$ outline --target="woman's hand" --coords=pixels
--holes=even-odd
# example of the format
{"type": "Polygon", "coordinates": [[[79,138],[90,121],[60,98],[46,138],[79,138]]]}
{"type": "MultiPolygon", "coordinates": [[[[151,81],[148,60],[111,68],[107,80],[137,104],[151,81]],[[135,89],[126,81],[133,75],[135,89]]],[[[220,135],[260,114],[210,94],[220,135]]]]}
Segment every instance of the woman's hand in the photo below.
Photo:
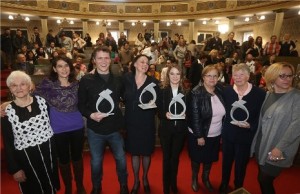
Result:
{"type": "Polygon", "coordinates": [[[169,112],[167,112],[166,115],[167,119],[171,119],[170,116],[171,118],[171,113],[169,112]]]}
{"type": "Polygon", "coordinates": [[[273,148],[275,149],[272,149],[272,151],[268,153],[268,159],[272,161],[276,161],[285,159],[283,156],[282,151],[277,148],[273,148]]]}
{"type": "Polygon", "coordinates": [[[14,180],[18,182],[25,182],[26,180],[27,179],[25,174],[23,170],[20,170],[14,174],[13,175],[14,180]]]}
{"type": "Polygon", "coordinates": [[[205,144],[205,139],[203,138],[199,138],[198,137],[197,142],[199,146],[204,146],[205,144]]]}

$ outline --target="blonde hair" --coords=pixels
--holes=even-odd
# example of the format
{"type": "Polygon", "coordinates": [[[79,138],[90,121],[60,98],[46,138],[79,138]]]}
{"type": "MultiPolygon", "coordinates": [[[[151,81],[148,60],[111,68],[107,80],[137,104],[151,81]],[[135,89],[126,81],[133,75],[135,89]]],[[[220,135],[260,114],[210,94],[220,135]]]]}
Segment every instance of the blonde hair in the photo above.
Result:
{"type": "Polygon", "coordinates": [[[285,62],[277,62],[268,67],[265,73],[264,79],[265,77],[266,85],[267,87],[270,92],[274,92],[273,83],[274,85],[274,83],[281,73],[282,69],[285,67],[287,67],[291,69],[293,76],[295,72],[294,66],[290,64],[285,62]]]}
{"type": "Polygon", "coordinates": [[[12,72],[11,72],[9,76],[7,78],[6,83],[9,88],[14,82],[16,78],[20,78],[24,81],[29,85],[31,85],[32,81],[29,75],[22,71],[17,70],[12,72]]]}

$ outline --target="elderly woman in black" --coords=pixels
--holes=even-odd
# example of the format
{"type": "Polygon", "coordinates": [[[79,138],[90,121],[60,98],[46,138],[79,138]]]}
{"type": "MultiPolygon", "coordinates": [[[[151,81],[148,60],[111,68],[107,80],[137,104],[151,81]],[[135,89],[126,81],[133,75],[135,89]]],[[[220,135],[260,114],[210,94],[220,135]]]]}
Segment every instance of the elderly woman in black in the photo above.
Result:
{"type": "Polygon", "coordinates": [[[188,139],[188,147],[191,160],[192,174],[192,188],[195,193],[199,190],[198,176],[200,165],[203,162],[202,181],[205,187],[211,192],[214,190],[210,182],[209,177],[210,172],[213,162],[217,161],[219,152],[222,123],[225,112],[225,108],[221,90],[223,89],[217,84],[219,75],[218,68],[214,65],[207,65],[202,72],[202,84],[198,85],[192,90],[188,100],[189,103],[187,112],[189,132],[188,139]]]}
{"type": "Polygon", "coordinates": [[[171,110],[169,110],[169,105],[174,97],[178,95],[182,94],[181,99],[185,104],[185,96],[186,92],[182,85],[183,74],[180,66],[173,64],[168,67],[167,74],[166,78],[162,85],[158,98],[158,105],[160,122],[159,131],[159,135],[163,153],[163,190],[164,194],[169,194],[171,189],[173,193],[178,193],[177,182],[177,175],[178,171],[179,157],[183,147],[186,134],[187,125],[185,119],[185,113],[182,104],[176,102],[171,106],[171,110]],[[180,119],[172,119],[172,115],[181,115],[184,116],[180,119]]]}
{"type": "Polygon", "coordinates": [[[7,77],[7,85],[14,97],[14,100],[7,105],[5,110],[6,116],[1,119],[1,126],[8,167],[8,172],[12,174],[14,179],[18,182],[21,193],[28,194],[38,194],[42,193],[47,194],[55,194],[57,189],[59,189],[59,183],[57,166],[56,161],[55,151],[53,143],[53,132],[49,122],[48,109],[45,99],[38,96],[30,96],[31,86],[31,79],[25,72],[19,71],[14,71],[7,77]]]}

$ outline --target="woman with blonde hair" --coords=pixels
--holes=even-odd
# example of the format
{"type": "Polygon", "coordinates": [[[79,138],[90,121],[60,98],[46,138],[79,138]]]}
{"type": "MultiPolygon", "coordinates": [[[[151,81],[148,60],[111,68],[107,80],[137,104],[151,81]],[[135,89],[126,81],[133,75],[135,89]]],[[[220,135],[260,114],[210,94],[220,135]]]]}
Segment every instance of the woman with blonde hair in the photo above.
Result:
{"type": "Polygon", "coordinates": [[[292,87],[292,84],[295,72],[294,67],[288,63],[281,62],[279,63],[275,63],[270,66],[265,73],[266,84],[269,91],[267,94],[260,113],[258,129],[252,143],[251,152],[253,155],[255,152],[255,157],[259,165],[259,169],[258,180],[262,194],[275,194],[275,190],[272,182],[277,178],[284,169],[290,167],[293,163],[294,158],[297,152],[299,146],[300,138],[300,91],[292,87]]]}
{"type": "Polygon", "coordinates": [[[187,125],[185,119],[172,119],[171,113],[178,115],[183,114],[185,115],[183,105],[176,101],[169,110],[169,105],[174,97],[181,93],[182,95],[181,99],[185,104],[185,96],[186,92],[182,85],[183,75],[182,70],[179,65],[175,64],[171,64],[168,68],[164,82],[162,84],[161,89],[158,96],[158,104],[160,123],[158,133],[159,135],[163,153],[163,190],[164,194],[169,194],[171,189],[173,193],[178,193],[177,182],[177,178],[179,161],[179,157],[183,147],[186,134],[187,125]]]}

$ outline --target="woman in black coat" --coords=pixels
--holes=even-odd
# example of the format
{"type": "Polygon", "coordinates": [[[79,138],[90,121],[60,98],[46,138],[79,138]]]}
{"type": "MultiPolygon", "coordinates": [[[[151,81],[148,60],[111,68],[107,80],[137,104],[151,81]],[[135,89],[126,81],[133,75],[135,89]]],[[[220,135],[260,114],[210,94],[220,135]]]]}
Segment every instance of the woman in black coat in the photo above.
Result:
{"type": "Polygon", "coordinates": [[[164,194],[169,194],[171,189],[173,193],[178,193],[177,182],[178,167],[179,161],[179,157],[183,147],[187,129],[187,126],[185,118],[185,111],[181,103],[185,103],[185,96],[186,92],[182,86],[182,81],[183,77],[182,70],[178,64],[173,64],[168,67],[167,74],[166,78],[162,85],[161,89],[159,93],[158,102],[159,116],[160,120],[159,133],[160,140],[163,153],[163,190],[164,194]],[[175,96],[179,97],[182,101],[180,102],[175,102],[169,109],[169,105],[172,101],[175,96]],[[175,115],[182,115],[182,118],[172,118],[172,114],[175,115]]]}
{"type": "Polygon", "coordinates": [[[191,160],[192,174],[192,188],[196,193],[199,189],[198,176],[200,165],[200,163],[203,163],[202,181],[207,189],[212,193],[213,189],[209,180],[209,176],[212,165],[212,163],[218,160],[218,157],[220,145],[221,131],[223,122],[223,118],[225,114],[225,108],[220,86],[217,85],[219,74],[216,65],[207,65],[202,72],[202,83],[204,84],[199,85],[192,90],[188,100],[189,103],[187,112],[189,132],[188,139],[188,147],[191,160]]]}

